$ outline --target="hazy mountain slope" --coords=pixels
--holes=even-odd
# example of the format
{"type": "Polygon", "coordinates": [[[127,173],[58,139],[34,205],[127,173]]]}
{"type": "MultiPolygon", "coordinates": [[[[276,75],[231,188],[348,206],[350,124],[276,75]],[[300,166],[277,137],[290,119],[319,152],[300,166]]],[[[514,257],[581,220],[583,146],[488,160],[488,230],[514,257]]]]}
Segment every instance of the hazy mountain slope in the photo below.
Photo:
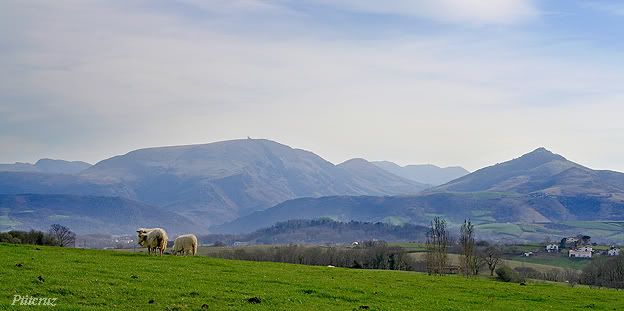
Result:
{"type": "Polygon", "coordinates": [[[379,185],[385,185],[391,189],[397,194],[404,194],[415,193],[415,189],[421,189],[428,188],[429,186],[409,179],[398,176],[378,167],[365,159],[355,158],[344,162],[336,166],[346,171],[358,184],[367,187],[367,193],[374,193],[379,187],[379,185]]]}
{"type": "Polygon", "coordinates": [[[574,168],[585,172],[590,175],[593,171],[573,162],[569,161],[562,156],[553,153],[543,148],[540,148],[532,152],[524,155],[519,158],[481,169],[465,176],[452,181],[435,189],[436,190],[465,192],[486,191],[507,191],[512,192],[527,193],[543,189],[550,183],[554,182],[553,178],[557,175],[569,169],[574,168]]]}
{"type": "Polygon", "coordinates": [[[17,163],[9,164],[0,164],[0,172],[38,172],[38,170],[36,166],[30,163],[16,162],[17,163]]]}
{"type": "Polygon", "coordinates": [[[277,205],[269,209],[236,219],[235,221],[211,228],[211,232],[226,232],[230,233],[249,232],[282,221],[293,219],[312,219],[325,217],[340,221],[348,221],[352,220],[370,222],[404,222],[418,224],[427,224],[431,219],[433,215],[442,215],[450,221],[459,222],[466,218],[488,221],[546,221],[547,219],[529,205],[544,204],[549,198],[541,198],[532,201],[528,198],[511,197],[487,193],[475,194],[434,193],[426,195],[396,197],[354,196],[336,196],[317,198],[306,198],[290,200],[277,205]]]}
{"type": "Polygon", "coordinates": [[[478,223],[519,223],[552,222],[580,220],[605,221],[624,221],[624,174],[610,171],[595,171],[572,162],[545,149],[541,148],[516,159],[485,168],[415,196],[387,197],[353,197],[347,196],[292,200],[214,228],[221,231],[236,232],[242,230],[251,230],[289,219],[308,219],[327,217],[342,221],[356,220],[363,221],[393,221],[399,220],[424,225],[435,215],[442,215],[451,222],[458,223],[468,218],[478,223]]]}
{"type": "Polygon", "coordinates": [[[152,148],[138,150],[102,161],[83,172],[80,176],[93,180],[104,180],[125,184],[139,200],[155,205],[166,207],[187,216],[198,217],[214,224],[235,218],[253,211],[267,208],[281,202],[298,197],[313,197],[343,194],[359,195],[364,194],[377,195],[413,194],[423,190],[424,186],[379,170],[382,176],[357,172],[345,166],[339,167],[310,152],[292,148],[269,140],[253,139],[243,139],[198,145],[152,148]]]}
{"type": "Polygon", "coordinates": [[[450,181],[471,173],[460,166],[442,168],[431,164],[417,165],[412,165],[400,166],[395,163],[387,161],[374,161],[373,164],[395,175],[414,181],[435,186],[444,184],[450,181]]]}
{"type": "Polygon", "coordinates": [[[486,193],[442,193],[402,197],[390,197],[346,196],[298,199],[287,201],[267,210],[256,212],[219,226],[210,228],[211,232],[232,233],[250,232],[277,222],[293,219],[313,219],[325,217],[340,221],[393,222],[402,222],[425,225],[436,215],[441,215],[453,224],[459,224],[465,219],[470,219],[479,224],[486,223],[535,223],[579,220],[590,221],[624,221],[624,201],[612,201],[606,198],[570,196],[541,196],[486,193]]]}
{"type": "Polygon", "coordinates": [[[22,194],[26,193],[47,194],[62,194],[85,195],[110,196],[122,196],[128,198],[134,198],[135,196],[132,190],[120,183],[115,181],[102,179],[98,180],[91,179],[74,175],[62,174],[54,174],[34,172],[0,172],[0,194],[22,194]]]}
{"type": "Polygon", "coordinates": [[[70,174],[76,174],[90,167],[92,164],[80,161],[71,161],[47,159],[40,159],[35,164],[25,163],[4,164],[0,164],[0,172],[6,171],[11,172],[30,172],[47,173],[70,174]]]}
{"type": "Polygon", "coordinates": [[[100,233],[105,232],[109,234],[132,234],[139,227],[165,227],[171,234],[191,232],[205,232],[204,227],[195,224],[190,220],[181,216],[163,209],[138,202],[115,197],[84,196],[66,195],[47,195],[27,194],[25,195],[0,195],[0,231],[16,229],[21,230],[37,229],[42,230],[47,230],[51,224],[58,223],[68,227],[78,234],[100,233]]]}

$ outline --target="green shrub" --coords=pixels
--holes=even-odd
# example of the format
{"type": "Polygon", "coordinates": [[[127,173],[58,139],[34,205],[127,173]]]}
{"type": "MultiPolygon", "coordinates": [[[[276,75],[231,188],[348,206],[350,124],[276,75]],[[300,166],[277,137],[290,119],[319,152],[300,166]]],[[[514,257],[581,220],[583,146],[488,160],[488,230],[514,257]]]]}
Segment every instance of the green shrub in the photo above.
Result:
{"type": "Polygon", "coordinates": [[[496,272],[498,279],[504,282],[516,282],[518,283],[523,282],[526,280],[519,273],[506,266],[502,266],[502,267],[497,268],[495,272],[496,272]]]}
{"type": "Polygon", "coordinates": [[[495,270],[498,279],[505,282],[509,282],[512,280],[512,276],[513,272],[512,269],[506,266],[504,266],[497,268],[496,271],[495,270]]]}

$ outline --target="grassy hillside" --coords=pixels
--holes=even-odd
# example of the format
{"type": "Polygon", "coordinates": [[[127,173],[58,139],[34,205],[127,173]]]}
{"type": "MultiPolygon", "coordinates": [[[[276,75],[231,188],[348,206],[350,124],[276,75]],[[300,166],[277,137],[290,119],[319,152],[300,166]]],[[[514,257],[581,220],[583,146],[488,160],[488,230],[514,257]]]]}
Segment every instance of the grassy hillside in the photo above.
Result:
{"type": "Polygon", "coordinates": [[[18,308],[9,306],[15,294],[39,297],[57,297],[57,307],[64,309],[100,309],[197,310],[203,307],[213,310],[355,310],[367,307],[371,310],[445,309],[462,310],[546,309],[551,310],[565,310],[590,308],[608,310],[624,308],[624,292],[580,287],[573,288],[558,284],[542,283],[530,283],[526,286],[498,282],[483,278],[467,279],[456,276],[434,277],[417,273],[393,271],[358,270],[271,263],[232,261],[203,257],[150,257],[141,253],[70,249],[1,244],[0,249],[0,309],[18,308]],[[249,303],[248,298],[259,297],[260,303],[249,303]]]}

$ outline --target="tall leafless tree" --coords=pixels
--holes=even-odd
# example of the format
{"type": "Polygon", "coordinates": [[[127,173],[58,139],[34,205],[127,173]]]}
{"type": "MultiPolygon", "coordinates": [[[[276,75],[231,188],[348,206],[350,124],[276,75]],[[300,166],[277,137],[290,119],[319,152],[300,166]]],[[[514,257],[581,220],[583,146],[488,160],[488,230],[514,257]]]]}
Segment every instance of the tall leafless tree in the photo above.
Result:
{"type": "Polygon", "coordinates": [[[499,246],[495,245],[491,245],[486,248],[481,255],[483,259],[483,261],[487,264],[490,271],[490,275],[493,276],[497,265],[502,261],[501,256],[502,258],[502,252],[499,246]]]}
{"type": "Polygon", "coordinates": [[[440,217],[435,217],[431,223],[431,226],[427,234],[426,246],[427,252],[426,258],[427,270],[428,274],[443,274],[447,268],[448,260],[448,250],[450,239],[445,220],[440,217]]]}
{"type": "Polygon", "coordinates": [[[53,224],[50,228],[49,233],[57,242],[59,246],[64,247],[71,247],[75,246],[75,241],[76,237],[75,233],[68,228],[59,224],[53,224]]]}
{"type": "Polygon", "coordinates": [[[460,236],[459,240],[462,253],[462,258],[460,266],[465,276],[475,274],[476,267],[477,263],[475,251],[475,247],[474,226],[469,220],[465,220],[460,229],[460,236]]]}

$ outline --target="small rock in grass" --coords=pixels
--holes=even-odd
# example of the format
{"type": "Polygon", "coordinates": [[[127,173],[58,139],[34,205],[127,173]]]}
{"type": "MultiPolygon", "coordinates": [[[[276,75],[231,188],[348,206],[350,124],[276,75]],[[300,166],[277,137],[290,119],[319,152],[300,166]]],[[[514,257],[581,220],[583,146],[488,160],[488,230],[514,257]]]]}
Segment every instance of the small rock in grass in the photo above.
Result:
{"type": "Polygon", "coordinates": [[[150,299],[148,302],[148,304],[153,304],[155,302],[154,299],[150,299]]]}
{"type": "Polygon", "coordinates": [[[261,303],[261,302],[260,298],[256,297],[252,297],[252,298],[247,299],[247,302],[253,304],[257,304],[261,303]]]}

